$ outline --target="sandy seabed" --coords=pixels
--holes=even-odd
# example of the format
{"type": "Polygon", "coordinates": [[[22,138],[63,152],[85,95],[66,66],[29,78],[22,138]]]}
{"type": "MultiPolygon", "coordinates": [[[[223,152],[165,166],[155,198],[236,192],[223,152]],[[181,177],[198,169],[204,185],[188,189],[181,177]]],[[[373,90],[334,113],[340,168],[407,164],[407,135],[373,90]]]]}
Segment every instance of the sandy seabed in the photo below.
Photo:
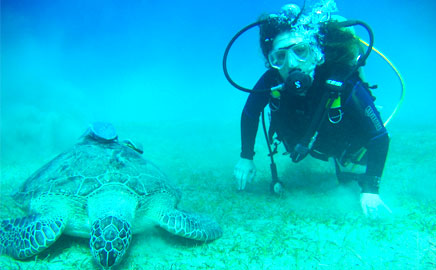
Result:
{"type": "MultiPolygon", "coordinates": [[[[112,269],[154,269],[158,270],[205,269],[436,269],[436,170],[434,157],[436,125],[407,127],[394,126],[390,129],[391,144],[380,192],[384,201],[393,211],[392,215],[384,214],[377,220],[369,220],[362,214],[359,203],[359,187],[354,183],[344,186],[337,183],[332,164],[308,158],[297,164],[291,163],[289,157],[278,154],[276,158],[280,178],[285,184],[284,194],[280,197],[270,195],[269,186],[271,179],[265,143],[262,134],[258,135],[255,160],[258,171],[255,182],[250,184],[245,192],[237,192],[232,173],[239,156],[239,123],[209,123],[189,121],[185,122],[135,123],[114,123],[121,138],[130,138],[143,143],[145,157],[158,165],[183,192],[180,208],[207,214],[215,218],[225,231],[221,239],[205,244],[173,236],[158,228],[134,236],[128,252],[122,262],[112,269]]],[[[19,130],[6,136],[2,133],[1,188],[0,218],[18,217],[24,214],[9,197],[31,173],[74,144],[84,127],[56,128],[42,126],[37,130],[19,130]]],[[[62,236],[55,244],[39,255],[24,261],[19,261],[0,255],[0,269],[100,269],[90,254],[88,239],[62,236]]]]}

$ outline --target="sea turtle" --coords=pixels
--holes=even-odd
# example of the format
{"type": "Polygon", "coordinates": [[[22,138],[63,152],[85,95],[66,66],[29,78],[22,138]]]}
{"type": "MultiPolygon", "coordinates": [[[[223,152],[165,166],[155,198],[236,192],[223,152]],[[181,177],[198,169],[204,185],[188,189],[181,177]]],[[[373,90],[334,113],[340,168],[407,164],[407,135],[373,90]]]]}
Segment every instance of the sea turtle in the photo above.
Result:
{"type": "Polygon", "coordinates": [[[90,237],[90,246],[93,257],[104,269],[108,269],[120,262],[129,246],[133,234],[144,231],[151,224],[156,224],[171,233],[183,237],[201,241],[213,240],[222,236],[222,230],[216,222],[205,216],[176,209],[180,198],[180,192],[168,182],[167,177],[154,165],[142,157],[140,149],[135,148],[131,141],[119,142],[112,126],[94,124],[71,149],[59,155],[28,178],[14,197],[30,214],[25,217],[2,220],[0,227],[0,254],[7,254],[18,259],[28,258],[43,251],[55,242],[62,233],[82,237],[90,237]]]}

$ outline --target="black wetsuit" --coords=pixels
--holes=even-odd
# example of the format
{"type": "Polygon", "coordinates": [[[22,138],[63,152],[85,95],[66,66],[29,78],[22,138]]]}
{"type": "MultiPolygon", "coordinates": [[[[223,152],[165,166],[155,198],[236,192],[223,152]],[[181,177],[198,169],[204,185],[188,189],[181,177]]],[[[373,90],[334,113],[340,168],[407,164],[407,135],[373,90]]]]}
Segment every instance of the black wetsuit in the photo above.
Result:
{"type": "MultiPolygon", "coordinates": [[[[341,95],[341,109],[343,113],[342,118],[338,123],[332,123],[326,119],[322,120],[317,137],[312,147],[311,154],[318,153],[317,157],[323,159],[333,157],[340,162],[350,161],[350,155],[354,154],[363,147],[367,150],[363,161],[366,165],[366,173],[357,178],[362,188],[362,192],[378,193],[378,185],[383,171],[389,144],[389,137],[378,112],[374,105],[373,98],[366,85],[357,74],[348,79],[347,86],[341,95]]],[[[321,102],[321,98],[326,90],[326,77],[316,76],[313,84],[304,97],[296,96],[286,92],[282,92],[280,100],[272,99],[270,92],[256,92],[256,90],[269,89],[283,82],[277,70],[269,69],[260,79],[254,87],[254,92],[249,95],[242,113],[241,122],[242,158],[253,159],[254,154],[254,147],[259,121],[259,116],[268,103],[272,110],[271,124],[280,139],[284,144],[288,152],[293,152],[296,145],[302,142],[307,136],[308,130],[313,120],[316,111],[321,102]]]]}

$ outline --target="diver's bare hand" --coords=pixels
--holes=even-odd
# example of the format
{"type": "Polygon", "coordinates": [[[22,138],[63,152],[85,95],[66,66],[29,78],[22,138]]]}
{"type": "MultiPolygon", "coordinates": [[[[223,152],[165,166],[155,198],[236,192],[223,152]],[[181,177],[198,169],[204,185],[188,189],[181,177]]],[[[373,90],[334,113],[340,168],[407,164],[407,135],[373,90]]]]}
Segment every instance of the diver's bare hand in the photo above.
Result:
{"type": "Polygon", "coordinates": [[[251,183],[251,182],[254,178],[256,173],[256,169],[253,161],[248,159],[242,158],[241,158],[236,165],[234,169],[234,177],[236,178],[237,184],[237,189],[240,190],[244,190],[246,186],[247,183],[251,183]]]}
{"type": "Polygon", "coordinates": [[[360,201],[363,212],[367,217],[372,218],[378,218],[380,214],[380,210],[384,209],[391,214],[392,212],[390,208],[383,202],[378,194],[366,193],[362,193],[360,199],[360,201]]]}

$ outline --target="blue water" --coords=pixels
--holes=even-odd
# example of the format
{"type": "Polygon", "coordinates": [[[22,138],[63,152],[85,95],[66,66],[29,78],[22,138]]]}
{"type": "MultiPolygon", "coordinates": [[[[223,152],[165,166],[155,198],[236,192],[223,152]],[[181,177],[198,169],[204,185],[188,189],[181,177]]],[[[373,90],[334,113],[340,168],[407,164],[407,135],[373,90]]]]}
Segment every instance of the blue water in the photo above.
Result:
{"type": "MultiPolygon", "coordinates": [[[[19,105],[32,105],[43,111],[65,111],[87,121],[102,119],[110,120],[117,119],[143,120],[153,118],[178,119],[192,118],[209,119],[238,119],[246,95],[233,89],[224,78],[221,65],[223,52],[227,43],[239,29],[257,19],[260,14],[277,10],[288,1],[103,1],[25,1],[5,0],[2,4],[1,52],[2,56],[2,117],[8,117],[10,108],[19,105]]],[[[435,99],[435,91],[431,90],[433,67],[436,57],[432,52],[435,41],[433,26],[435,22],[431,15],[436,5],[433,1],[364,1],[354,2],[339,0],[337,4],[341,15],[369,23],[375,34],[375,46],[388,56],[403,74],[407,85],[408,95],[399,119],[433,119],[434,109],[431,102],[435,99]]],[[[257,31],[253,30],[238,41],[229,57],[230,71],[237,80],[249,87],[253,85],[264,68],[257,41],[257,31]]],[[[375,53],[366,70],[371,82],[380,85],[379,96],[392,97],[383,104],[389,106],[398,100],[399,85],[396,76],[384,62],[378,62],[375,53]]],[[[361,37],[367,39],[365,32],[361,32],[361,37]]]]}
{"type": "MultiPolygon", "coordinates": [[[[382,225],[376,233],[362,220],[355,193],[348,194],[350,203],[343,203],[339,196],[342,190],[332,192],[338,196],[325,197],[323,186],[319,189],[303,183],[302,193],[291,194],[311,206],[300,207],[298,200],[272,201],[266,196],[269,174],[265,148],[258,143],[258,170],[262,180],[246,198],[233,192],[232,169],[239,156],[239,118],[247,95],[233,88],[225,79],[222,69],[222,59],[225,47],[235,33],[265,12],[274,12],[289,1],[267,0],[175,1],[141,0],[92,0],[63,1],[58,0],[1,0],[1,90],[0,94],[1,124],[0,152],[3,188],[14,191],[14,181],[22,182],[27,176],[57,154],[73,144],[91,121],[108,121],[114,123],[125,136],[136,135],[145,145],[149,155],[181,184],[186,176],[185,188],[196,195],[187,200],[194,206],[198,196],[208,197],[199,188],[210,188],[214,204],[203,203],[205,212],[215,211],[226,230],[223,242],[217,244],[221,254],[212,264],[228,256],[227,244],[238,246],[240,238],[255,235],[242,246],[248,249],[253,242],[261,246],[256,237],[269,219],[288,219],[278,209],[282,207],[302,214],[297,221],[308,226],[308,234],[301,225],[301,234],[310,239],[332,212],[333,222],[342,223],[341,217],[351,212],[352,218],[344,221],[344,231],[338,226],[333,226],[333,238],[337,239],[350,232],[355,238],[342,251],[369,270],[371,265],[385,265],[372,248],[376,246],[392,255],[394,262],[398,254],[413,265],[414,252],[421,252],[415,237],[433,235],[432,239],[421,238],[420,243],[435,253],[435,228],[434,209],[420,206],[421,197],[434,201],[434,154],[430,152],[435,146],[433,142],[436,122],[436,93],[433,81],[436,62],[435,1],[378,0],[336,1],[341,16],[367,22],[375,33],[375,47],[385,54],[402,74],[406,87],[406,96],[402,107],[392,121],[393,128],[391,150],[385,173],[387,189],[382,190],[395,212],[405,214],[387,227],[396,231],[392,234],[382,225]],[[246,200],[263,209],[251,214],[253,228],[244,217],[246,200]],[[363,263],[346,250],[358,249],[367,238],[371,239],[360,254],[369,264],[363,263]],[[401,234],[410,236],[409,247],[402,247],[401,234]],[[374,234],[387,233],[380,247],[374,234]],[[402,197],[404,190],[418,194],[412,199],[402,197]],[[347,206],[337,214],[331,205],[347,206]],[[406,230],[399,227],[407,216],[406,230]],[[326,210],[319,212],[319,200],[326,210]],[[231,199],[222,199],[223,194],[230,194],[231,199]],[[354,228],[354,219],[358,220],[360,227],[354,228]],[[240,235],[237,240],[231,234],[240,235]]],[[[229,55],[229,71],[237,82],[251,88],[265,69],[258,42],[257,30],[252,30],[238,39],[229,55]]],[[[390,66],[373,52],[364,70],[369,84],[376,84],[380,87],[374,91],[384,119],[388,117],[400,99],[400,82],[390,66]]],[[[280,172],[289,171],[292,179],[312,179],[318,186],[319,174],[306,175],[307,170],[286,169],[289,160],[279,162],[280,172]]],[[[174,251],[191,257],[196,250],[178,246],[174,251]]],[[[367,40],[365,31],[356,28],[360,37],[367,40]]],[[[282,246],[279,242],[263,262],[282,246]]],[[[326,242],[334,254],[335,250],[328,235],[326,242]]],[[[266,242],[275,243],[277,235],[267,238],[266,242]]],[[[162,251],[174,243],[164,243],[162,251]]],[[[273,228],[281,230],[283,225],[278,223],[273,228]]],[[[421,265],[417,258],[414,270],[421,265]]],[[[284,228],[293,233],[293,226],[284,228]]],[[[87,243],[78,243],[85,250],[87,243]]],[[[211,249],[207,255],[218,254],[211,249]]],[[[328,187],[337,185],[332,181],[328,187]]]]}

